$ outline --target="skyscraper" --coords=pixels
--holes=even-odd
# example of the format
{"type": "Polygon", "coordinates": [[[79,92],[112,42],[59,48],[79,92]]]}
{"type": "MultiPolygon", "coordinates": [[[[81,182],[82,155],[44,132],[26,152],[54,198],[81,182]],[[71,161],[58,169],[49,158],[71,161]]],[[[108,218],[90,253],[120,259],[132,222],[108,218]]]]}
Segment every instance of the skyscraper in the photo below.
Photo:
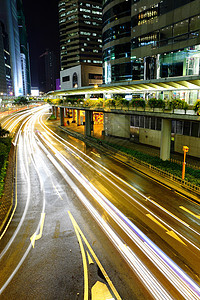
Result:
{"type": "Polygon", "coordinates": [[[124,80],[149,80],[170,77],[200,75],[200,37],[199,33],[200,27],[200,8],[198,0],[169,0],[151,1],[133,0],[131,1],[119,0],[104,1],[103,9],[103,54],[104,82],[114,82],[124,80]]]}
{"type": "Polygon", "coordinates": [[[24,95],[31,94],[31,82],[30,69],[29,50],[27,39],[27,35],[26,30],[25,20],[22,2],[22,0],[17,0],[17,4],[18,24],[20,41],[21,64],[22,68],[23,90],[23,93],[24,95]]]}
{"type": "MultiPolygon", "coordinates": [[[[15,96],[24,95],[30,94],[31,91],[30,86],[30,73],[29,54],[26,31],[24,14],[23,11],[22,0],[1,0],[0,5],[0,19],[5,27],[5,32],[7,33],[8,39],[9,48],[6,53],[8,55],[7,62],[10,56],[10,62],[12,81],[13,88],[13,92],[15,96]]],[[[13,93],[9,89],[10,96],[13,93]]],[[[6,80],[8,81],[8,76],[6,76],[6,80]]]]}
{"type": "Polygon", "coordinates": [[[59,3],[59,16],[60,38],[60,49],[61,69],[61,86],[65,84],[71,87],[81,86],[93,82],[95,78],[101,78],[102,71],[101,66],[102,68],[102,6],[101,1],[73,0],[74,1],[62,0],[59,3]],[[69,72],[62,72],[62,71],[67,70],[69,72]],[[86,67],[90,67],[90,70],[86,67]],[[71,74],[69,71],[71,68],[71,74]]]}
{"type": "Polygon", "coordinates": [[[13,93],[12,84],[11,70],[10,59],[9,44],[7,31],[6,33],[4,23],[0,21],[0,97],[4,95],[9,95],[13,93]]]}
{"type": "Polygon", "coordinates": [[[20,48],[19,33],[18,24],[17,11],[16,0],[1,0],[0,5],[0,18],[3,22],[5,26],[5,29],[8,34],[9,42],[10,55],[11,67],[12,80],[13,86],[13,91],[15,96],[23,95],[23,89],[22,72],[21,61],[20,48]]]}
{"type": "Polygon", "coordinates": [[[40,55],[39,60],[39,91],[45,93],[49,91],[55,90],[56,86],[56,80],[55,76],[56,72],[55,61],[55,57],[53,51],[51,51],[47,49],[44,53],[40,55]]]}
{"type": "Polygon", "coordinates": [[[132,65],[130,55],[131,57],[131,0],[116,0],[110,1],[103,0],[103,32],[102,36],[103,44],[103,71],[104,83],[109,83],[117,81],[130,80],[132,79],[132,65]]]}

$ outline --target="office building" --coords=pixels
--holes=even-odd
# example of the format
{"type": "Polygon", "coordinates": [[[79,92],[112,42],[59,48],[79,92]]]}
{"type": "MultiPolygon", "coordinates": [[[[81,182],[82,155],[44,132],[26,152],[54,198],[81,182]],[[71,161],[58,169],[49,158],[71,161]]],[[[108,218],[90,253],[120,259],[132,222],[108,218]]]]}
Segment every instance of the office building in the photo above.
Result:
{"type": "Polygon", "coordinates": [[[20,46],[19,31],[18,24],[17,9],[16,0],[1,0],[0,5],[0,19],[3,23],[5,27],[5,31],[8,33],[10,59],[11,67],[12,80],[13,88],[13,92],[15,96],[23,95],[23,87],[22,72],[21,59],[20,46]]]}
{"type": "Polygon", "coordinates": [[[30,67],[29,52],[29,48],[27,40],[27,36],[26,29],[24,13],[23,9],[22,0],[17,0],[17,7],[18,19],[18,23],[20,42],[21,64],[22,68],[23,91],[23,95],[31,94],[31,84],[30,67]]]}
{"type": "Polygon", "coordinates": [[[39,91],[45,93],[56,89],[56,80],[55,76],[56,72],[55,65],[55,57],[53,51],[51,51],[47,49],[44,53],[40,55],[39,60],[39,91]]]}
{"type": "Polygon", "coordinates": [[[118,0],[114,1],[104,0],[103,3],[103,28],[102,32],[103,54],[103,79],[104,83],[112,83],[118,81],[128,80],[132,80],[132,74],[131,51],[131,0],[126,1],[124,0],[118,0]]]}
{"type": "Polygon", "coordinates": [[[74,1],[61,0],[59,3],[59,19],[60,41],[61,80],[61,88],[70,88],[83,86],[98,83],[102,83],[102,5],[100,1],[72,0],[74,1]]]}
{"type": "Polygon", "coordinates": [[[156,1],[148,0],[117,1],[104,1],[103,12],[103,56],[104,78],[104,83],[126,80],[147,80],[171,77],[199,75],[200,41],[199,31],[200,29],[200,8],[198,0],[186,0],[178,1],[168,0],[156,1]],[[120,11],[120,7],[125,8],[120,11]]]}
{"type": "Polygon", "coordinates": [[[8,95],[12,95],[13,91],[12,86],[11,67],[10,62],[10,57],[9,46],[8,35],[6,31],[5,32],[5,27],[3,23],[3,22],[0,21],[0,97],[8,95]]]}

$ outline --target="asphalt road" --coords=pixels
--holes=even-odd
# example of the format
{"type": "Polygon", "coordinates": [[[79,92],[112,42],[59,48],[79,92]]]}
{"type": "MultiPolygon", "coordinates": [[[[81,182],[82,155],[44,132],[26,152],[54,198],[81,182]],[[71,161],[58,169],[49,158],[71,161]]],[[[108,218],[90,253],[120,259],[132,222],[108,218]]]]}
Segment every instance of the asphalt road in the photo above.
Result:
{"type": "MultiPolygon", "coordinates": [[[[159,299],[199,299],[200,266],[199,253],[199,205],[133,170],[98,149],[86,145],[50,124],[45,125],[46,116],[36,111],[22,126],[17,142],[16,190],[14,207],[16,211],[6,232],[1,238],[0,249],[0,299],[102,299],[159,299]]],[[[14,118],[11,122],[7,121],[8,127],[14,124],[14,118]]]]}

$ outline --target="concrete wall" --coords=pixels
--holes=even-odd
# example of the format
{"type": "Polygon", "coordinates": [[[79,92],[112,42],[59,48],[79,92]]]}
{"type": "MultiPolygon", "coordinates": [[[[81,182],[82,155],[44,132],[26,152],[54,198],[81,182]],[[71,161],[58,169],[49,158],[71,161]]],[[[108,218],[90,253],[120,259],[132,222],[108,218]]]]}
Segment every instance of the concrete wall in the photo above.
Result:
{"type": "Polygon", "coordinates": [[[160,148],[161,140],[161,131],[153,130],[149,129],[139,128],[139,142],[145,144],[153,146],[160,148]]]}
{"type": "Polygon", "coordinates": [[[189,155],[194,156],[200,158],[200,138],[189,136],[180,135],[176,134],[175,137],[175,142],[174,149],[176,152],[183,153],[183,146],[188,146],[189,148],[188,156],[189,155]]]}
{"type": "Polygon", "coordinates": [[[104,125],[105,135],[108,136],[113,136],[125,138],[130,138],[130,116],[117,114],[107,113],[105,113],[104,118],[104,125]]]}
{"type": "Polygon", "coordinates": [[[60,75],[61,89],[69,89],[73,88],[73,74],[76,73],[77,73],[78,79],[78,87],[93,85],[97,84],[98,85],[102,84],[102,80],[96,79],[89,79],[89,73],[102,75],[102,68],[97,66],[79,65],[62,71],[61,70],[60,75]],[[63,81],[63,77],[66,77],[64,76],[69,76],[69,81],[63,81]]]}
{"type": "Polygon", "coordinates": [[[103,81],[98,79],[89,79],[89,73],[102,75],[102,67],[86,65],[82,65],[81,79],[82,85],[83,86],[95,85],[95,84],[99,85],[103,83],[103,81]]]}
{"type": "Polygon", "coordinates": [[[77,66],[64,70],[60,72],[60,79],[61,89],[69,89],[73,88],[73,74],[76,73],[77,73],[78,79],[78,87],[80,87],[82,86],[81,77],[81,65],[80,65],[78,66],[77,66]],[[66,77],[64,76],[69,76],[69,81],[63,81],[63,77],[66,77]]]}

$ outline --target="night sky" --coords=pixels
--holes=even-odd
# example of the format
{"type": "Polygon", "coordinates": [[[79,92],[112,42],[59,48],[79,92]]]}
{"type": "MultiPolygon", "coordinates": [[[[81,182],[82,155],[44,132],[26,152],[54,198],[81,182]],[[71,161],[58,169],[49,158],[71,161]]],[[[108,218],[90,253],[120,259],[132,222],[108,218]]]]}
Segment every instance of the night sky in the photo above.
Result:
{"type": "Polygon", "coordinates": [[[24,8],[24,13],[25,15],[27,32],[30,51],[31,71],[31,86],[38,86],[38,66],[39,56],[47,49],[54,51],[58,62],[57,74],[59,77],[59,40],[58,5],[58,0],[22,0],[24,8]]]}

